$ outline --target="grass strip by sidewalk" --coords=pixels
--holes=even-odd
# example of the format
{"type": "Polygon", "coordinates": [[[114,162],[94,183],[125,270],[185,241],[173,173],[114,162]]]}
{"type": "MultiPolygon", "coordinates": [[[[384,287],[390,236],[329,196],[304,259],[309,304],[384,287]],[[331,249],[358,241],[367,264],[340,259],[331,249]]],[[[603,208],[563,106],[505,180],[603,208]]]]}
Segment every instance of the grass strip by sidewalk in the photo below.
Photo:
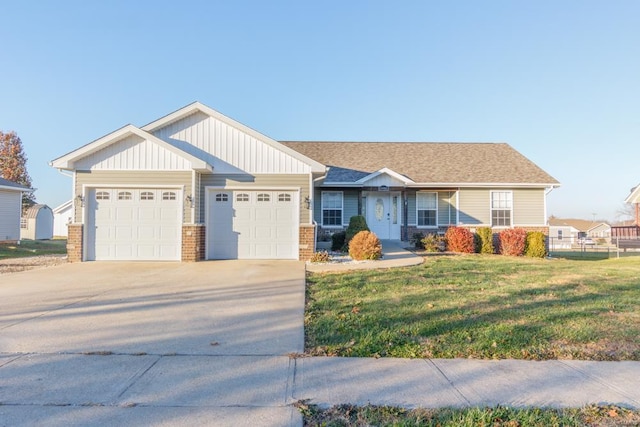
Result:
{"type": "Polygon", "coordinates": [[[305,427],[322,426],[330,427],[344,426],[363,427],[367,426],[444,427],[475,427],[479,426],[532,427],[564,426],[568,427],[589,426],[636,426],[640,424],[640,412],[613,406],[590,406],[578,409],[515,409],[506,407],[453,409],[416,409],[410,410],[394,407],[381,407],[377,406],[357,407],[349,405],[342,405],[323,410],[300,401],[297,406],[303,415],[305,427]]]}
{"type": "Polygon", "coordinates": [[[553,359],[610,360],[640,360],[640,258],[628,258],[596,261],[550,260],[479,255],[430,257],[420,266],[396,269],[362,271],[339,274],[310,274],[307,278],[307,301],[305,319],[307,352],[314,355],[355,356],[363,357],[500,358],[540,360],[553,359]]]}
{"type": "Polygon", "coordinates": [[[67,240],[65,239],[55,239],[53,240],[22,240],[20,244],[10,243],[4,243],[0,244],[0,260],[12,258],[19,258],[43,255],[66,254],[67,252],[66,246],[67,240]]]}

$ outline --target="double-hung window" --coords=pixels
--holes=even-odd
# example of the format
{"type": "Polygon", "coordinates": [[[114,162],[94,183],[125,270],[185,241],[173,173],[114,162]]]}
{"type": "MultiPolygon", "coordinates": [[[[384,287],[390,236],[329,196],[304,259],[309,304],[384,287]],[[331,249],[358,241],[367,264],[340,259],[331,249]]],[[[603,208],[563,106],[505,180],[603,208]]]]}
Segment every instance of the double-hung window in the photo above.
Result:
{"type": "Polygon", "coordinates": [[[338,227],[342,226],[343,210],[343,193],[339,191],[324,191],[322,194],[322,226],[331,226],[338,227]]]}
{"type": "Polygon", "coordinates": [[[512,223],[513,193],[510,191],[491,191],[491,223],[492,227],[511,227],[512,223]]]}
{"type": "Polygon", "coordinates": [[[437,193],[433,192],[418,192],[416,195],[417,223],[418,227],[437,227],[437,193]]]}

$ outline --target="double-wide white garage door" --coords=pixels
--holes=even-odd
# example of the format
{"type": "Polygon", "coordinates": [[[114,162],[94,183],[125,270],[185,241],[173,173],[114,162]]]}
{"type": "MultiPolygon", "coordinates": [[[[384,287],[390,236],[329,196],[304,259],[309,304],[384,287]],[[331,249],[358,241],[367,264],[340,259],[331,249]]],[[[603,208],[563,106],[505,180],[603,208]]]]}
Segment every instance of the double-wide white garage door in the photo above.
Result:
{"type": "Polygon", "coordinates": [[[207,237],[207,258],[212,259],[298,259],[298,191],[236,190],[208,190],[207,237]]]}
{"type": "Polygon", "coordinates": [[[132,189],[98,188],[89,192],[86,241],[87,260],[181,260],[182,192],[175,189],[132,189]]]}

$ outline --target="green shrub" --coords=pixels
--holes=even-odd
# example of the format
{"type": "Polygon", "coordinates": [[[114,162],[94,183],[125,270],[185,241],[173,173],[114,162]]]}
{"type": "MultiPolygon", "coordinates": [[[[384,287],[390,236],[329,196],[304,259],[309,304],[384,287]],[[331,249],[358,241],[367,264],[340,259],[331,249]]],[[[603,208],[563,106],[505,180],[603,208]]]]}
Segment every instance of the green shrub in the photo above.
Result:
{"type": "Polygon", "coordinates": [[[361,231],[352,238],[349,244],[349,254],[353,260],[376,260],[382,257],[382,246],[380,241],[376,235],[369,231],[361,231]]]}
{"type": "Polygon", "coordinates": [[[525,253],[526,257],[545,258],[547,254],[546,243],[545,245],[546,238],[545,233],[538,231],[527,232],[526,238],[525,253]]]}
{"type": "Polygon", "coordinates": [[[514,228],[510,229],[505,229],[499,233],[499,239],[500,253],[504,255],[515,256],[521,256],[524,254],[527,234],[525,230],[521,228],[514,228]]]}
{"type": "Polygon", "coordinates": [[[340,251],[344,249],[345,243],[346,232],[344,231],[334,233],[331,237],[332,241],[331,250],[334,251],[340,251]]]}
{"type": "Polygon", "coordinates": [[[365,217],[360,215],[351,216],[350,220],[349,225],[346,231],[344,246],[348,247],[351,240],[357,234],[361,231],[369,231],[366,221],[365,217]]]}
{"type": "Polygon", "coordinates": [[[493,235],[493,230],[489,227],[481,227],[476,230],[477,242],[477,252],[483,254],[494,254],[493,235]]]}
{"type": "Polygon", "coordinates": [[[422,245],[424,249],[428,252],[438,252],[444,250],[445,242],[444,237],[433,233],[428,233],[422,240],[422,245]]]}
{"type": "Polygon", "coordinates": [[[319,252],[314,252],[310,260],[310,262],[315,263],[325,263],[330,261],[330,257],[328,252],[326,251],[317,251],[319,252]]]}
{"type": "Polygon", "coordinates": [[[447,250],[452,252],[467,253],[475,253],[475,248],[474,235],[467,228],[454,226],[448,228],[445,234],[445,238],[447,250]]]}
{"type": "Polygon", "coordinates": [[[418,249],[425,249],[423,242],[423,240],[425,236],[422,232],[417,232],[413,234],[411,241],[411,242],[417,250],[418,249]]]}

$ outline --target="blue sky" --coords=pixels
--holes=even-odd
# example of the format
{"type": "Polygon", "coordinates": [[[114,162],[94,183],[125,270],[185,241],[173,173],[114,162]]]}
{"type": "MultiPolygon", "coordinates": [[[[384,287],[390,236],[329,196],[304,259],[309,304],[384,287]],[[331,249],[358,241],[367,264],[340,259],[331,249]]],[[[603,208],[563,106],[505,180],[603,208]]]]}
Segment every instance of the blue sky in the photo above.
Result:
{"type": "Polygon", "coordinates": [[[62,1],[5,2],[0,8],[0,131],[15,130],[22,139],[38,201],[53,207],[71,198],[71,180],[48,166],[48,162],[128,123],[141,126],[197,100],[277,140],[323,140],[507,142],[563,183],[547,198],[550,216],[615,219],[631,187],[640,183],[640,1],[625,1],[351,1],[215,1],[163,2],[125,1],[94,2],[62,1]]]}

